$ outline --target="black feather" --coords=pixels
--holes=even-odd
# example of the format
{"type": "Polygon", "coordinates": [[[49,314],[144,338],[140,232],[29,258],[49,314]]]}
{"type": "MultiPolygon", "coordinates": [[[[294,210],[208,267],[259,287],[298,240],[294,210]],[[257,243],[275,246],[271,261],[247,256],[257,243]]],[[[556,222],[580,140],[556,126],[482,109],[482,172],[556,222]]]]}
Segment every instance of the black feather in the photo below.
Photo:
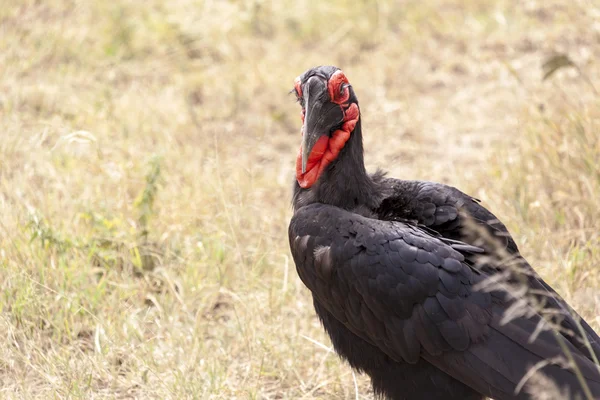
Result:
{"type": "MultiPolygon", "coordinates": [[[[577,331],[579,315],[570,313],[570,307],[519,255],[517,246],[504,225],[476,199],[448,186],[430,182],[397,180],[385,177],[383,173],[368,175],[364,167],[361,124],[360,118],[336,160],[327,166],[315,184],[309,188],[301,188],[296,182],[293,196],[294,214],[289,227],[290,248],[300,277],[313,294],[315,309],[337,352],[355,368],[371,376],[374,392],[388,399],[434,399],[471,400],[493,397],[498,400],[531,399],[534,389],[528,382],[518,394],[514,390],[527,371],[536,363],[561,355],[556,334],[568,347],[594,398],[600,398],[600,374],[583,342],[567,332],[577,331]],[[481,264],[480,255],[492,255],[496,245],[480,244],[477,235],[465,229],[468,219],[497,239],[506,252],[521,262],[528,274],[523,283],[531,290],[543,294],[551,311],[564,317],[560,323],[563,333],[543,332],[531,339],[542,317],[537,310],[522,301],[521,313],[508,322],[502,320],[507,310],[523,299],[506,288],[485,292],[477,289],[483,280],[499,276],[502,266],[491,261],[481,264]],[[325,266],[317,260],[325,253],[315,253],[315,249],[329,247],[325,266]]],[[[542,368],[546,377],[575,396],[582,396],[583,392],[573,371],[555,363],[542,368]]],[[[314,75],[326,80],[339,69],[330,66],[313,68],[300,77],[301,84],[314,75]]],[[[581,319],[581,324],[595,354],[600,356],[600,337],[581,319]]],[[[348,103],[358,103],[351,87],[348,103]]]]}

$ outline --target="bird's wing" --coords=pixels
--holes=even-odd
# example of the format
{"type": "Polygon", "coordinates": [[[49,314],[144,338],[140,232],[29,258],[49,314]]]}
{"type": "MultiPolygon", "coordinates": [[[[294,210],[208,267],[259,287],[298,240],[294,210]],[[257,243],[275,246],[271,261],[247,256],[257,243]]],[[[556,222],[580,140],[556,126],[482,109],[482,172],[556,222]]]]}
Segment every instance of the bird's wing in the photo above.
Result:
{"type": "Polygon", "coordinates": [[[561,297],[552,287],[545,282],[525,260],[521,258],[517,246],[505,225],[491,212],[481,205],[479,200],[472,197],[453,187],[434,182],[402,180],[390,178],[386,180],[387,185],[393,189],[391,195],[383,201],[380,210],[390,219],[399,216],[404,219],[414,220],[444,237],[469,243],[474,243],[474,239],[480,239],[478,233],[466,227],[469,222],[484,228],[490,235],[491,240],[485,242],[477,241],[477,245],[483,247],[488,253],[502,251],[521,259],[520,264],[526,272],[529,286],[538,293],[540,300],[545,302],[547,307],[560,311],[560,324],[565,331],[568,338],[576,347],[585,353],[590,354],[588,348],[591,347],[596,357],[600,360],[600,338],[592,328],[561,297]],[[582,340],[581,329],[586,333],[586,340],[582,340]],[[574,332],[570,336],[567,332],[574,332]]]}
{"type": "Polygon", "coordinates": [[[390,178],[385,181],[392,189],[392,193],[381,203],[381,211],[389,213],[390,218],[399,215],[407,219],[412,219],[425,226],[432,229],[446,237],[458,240],[464,240],[464,228],[469,220],[485,228],[511,253],[518,252],[517,246],[504,224],[492,213],[480,204],[479,200],[462,192],[456,188],[435,182],[402,180],[390,178]]]}
{"type": "MultiPolygon", "coordinates": [[[[421,357],[482,393],[502,398],[512,393],[527,370],[539,361],[561,355],[561,350],[551,333],[543,332],[530,344],[529,338],[541,320],[533,309],[526,317],[516,318],[505,324],[501,323],[502,313],[517,300],[509,293],[477,291],[474,287],[488,276],[484,273],[477,273],[466,263],[465,256],[480,250],[472,246],[431,236],[417,227],[398,222],[382,221],[365,217],[323,204],[312,204],[297,210],[289,226],[290,246],[300,277],[318,302],[353,333],[380,349],[393,359],[414,364],[421,357]]],[[[591,381],[600,396],[600,376],[591,363],[567,342],[586,378],[591,381]]],[[[542,370],[575,391],[578,387],[575,374],[553,363],[542,370]]]]}

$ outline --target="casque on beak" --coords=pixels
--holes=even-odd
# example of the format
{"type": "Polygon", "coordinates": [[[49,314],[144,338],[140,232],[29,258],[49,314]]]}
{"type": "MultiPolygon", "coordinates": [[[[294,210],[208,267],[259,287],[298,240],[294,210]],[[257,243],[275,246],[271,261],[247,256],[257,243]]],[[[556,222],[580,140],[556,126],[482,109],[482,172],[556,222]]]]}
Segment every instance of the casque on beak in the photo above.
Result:
{"type": "Polygon", "coordinates": [[[327,81],[323,78],[319,76],[312,76],[304,85],[305,115],[303,128],[302,147],[302,173],[306,173],[308,160],[313,147],[320,137],[324,135],[330,135],[333,129],[342,124],[344,120],[344,113],[340,105],[330,102],[327,86],[327,81]]]}

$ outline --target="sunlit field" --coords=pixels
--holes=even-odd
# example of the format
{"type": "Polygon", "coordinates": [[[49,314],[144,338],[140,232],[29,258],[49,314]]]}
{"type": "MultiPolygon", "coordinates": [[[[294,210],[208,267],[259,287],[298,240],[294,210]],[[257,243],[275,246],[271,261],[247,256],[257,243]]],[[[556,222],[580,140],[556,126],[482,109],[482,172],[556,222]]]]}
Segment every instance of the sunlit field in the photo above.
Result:
{"type": "Polygon", "coordinates": [[[368,381],[338,359],[314,312],[310,294],[297,276],[286,239],[295,161],[300,141],[300,108],[289,93],[295,77],[313,65],[334,64],[344,70],[360,100],[367,167],[387,169],[391,176],[444,182],[473,195],[507,224],[523,254],[540,274],[598,330],[600,323],[600,5],[593,1],[438,0],[434,1],[211,1],[207,0],[133,1],[0,0],[0,398],[313,399],[373,399],[368,381]]]}

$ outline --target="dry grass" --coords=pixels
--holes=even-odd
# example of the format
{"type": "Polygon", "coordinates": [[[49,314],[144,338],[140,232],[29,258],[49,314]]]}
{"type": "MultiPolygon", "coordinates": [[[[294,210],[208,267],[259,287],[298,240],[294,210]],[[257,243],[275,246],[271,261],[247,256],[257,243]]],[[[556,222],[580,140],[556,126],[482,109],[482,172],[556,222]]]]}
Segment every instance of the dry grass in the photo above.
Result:
{"type": "Polygon", "coordinates": [[[527,258],[595,327],[599,327],[600,245],[599,100],[587,80],[599,86],[600,10],[590,1],[480,1],[470,0],[349,2],[267,1],[236,2],[189,0],[136,2],[131,0],[103,2],[0,0],[0,396],[4,398],[324,398],[372,398],[366,378],[358,376],[358,396],[350,369],[336,358],[313,312],[309,294],[298,279],[289,256],[286,236],[294,158],[299,142],[299,111],[288,93],[295,76],[314,64],[335,64],[345,69],[362,102],[368,167],[383,166],[396,176],[448,182],[482,198],[510,227],[527,258]],[[542,83],[542,61],[555,51],[567,52],[588,79],[570,68],[542,83]]]}

